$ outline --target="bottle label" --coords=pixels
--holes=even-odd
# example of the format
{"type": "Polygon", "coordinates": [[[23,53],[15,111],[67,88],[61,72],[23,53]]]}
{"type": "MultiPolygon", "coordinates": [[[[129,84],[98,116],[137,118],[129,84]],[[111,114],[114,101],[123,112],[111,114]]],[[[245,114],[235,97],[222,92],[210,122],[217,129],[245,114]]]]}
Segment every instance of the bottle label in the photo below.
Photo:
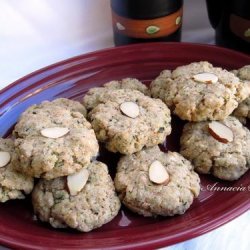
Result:
{"type": "Polygon", "coordinates": [[[230,17],[230,28],[231,32],[245,41],[250,42],[250,20],[243,18],[234,14],[233,13],[230,17]]]}
{"type": "Polygon", "coordinates": [[[126,36],[134,38],[142,38],[147,39],[164,37],[169,35],[173,33],[178,30],[181,26],[182,22],[182,17],[183,11],[181,7],[179,10],[167,16],[158,18],[141,20],[137,19],[132,19],[124,17],[117,15],[113,10],[112,14],[113,28],[115,32],[120,33],[126,36]]]}

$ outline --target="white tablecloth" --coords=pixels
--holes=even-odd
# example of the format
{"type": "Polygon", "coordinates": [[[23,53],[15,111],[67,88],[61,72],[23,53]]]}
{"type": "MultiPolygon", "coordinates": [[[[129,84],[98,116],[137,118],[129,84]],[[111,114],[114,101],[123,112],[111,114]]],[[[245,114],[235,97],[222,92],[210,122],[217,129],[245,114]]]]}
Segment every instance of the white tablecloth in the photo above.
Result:
{"type": "MultiPolygon", "coordinates": [[[[110,9],[109,4],[109,0],[0,0],[0,89],[6,86],[15,80],[31,72],[40,68],[64,59],[91,51],[113,46],[110,9]]],[[[219,249],[236,250],[250,250],[250,212],[247,212],[233,221],[216,230],[191,240],[166,248],[172,250],[182,250],[186,249],[195,250],[215,250],[219,249]]],[[[183,33],[182,40],[187,42],[214,43],[214,33],[209,24],[206,12],[205,0],[185,0],[183,33]]],[[[4,249],[1,245],[0,249],[4,249]]]]}

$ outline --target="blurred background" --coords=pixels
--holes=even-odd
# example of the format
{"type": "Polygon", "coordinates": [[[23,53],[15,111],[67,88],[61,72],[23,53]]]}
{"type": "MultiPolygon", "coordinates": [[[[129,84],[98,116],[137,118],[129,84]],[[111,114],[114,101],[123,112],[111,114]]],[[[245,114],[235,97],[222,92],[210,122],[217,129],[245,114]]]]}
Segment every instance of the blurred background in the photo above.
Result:
{"type": "MultiPolygon", "coordinates": [[[[1,60],[0,65],[0,88],[37,69],[64,59],[84,53],[100,49],[114,46],[113,39],[110,4],[110,0],[8,0],[0,0],[0,56],[1,60]]],[[[190,42],[209,43],[214,43],[214,32],[209,23],[206,9],[205,0],[184,0],[184,12],[182,36],[182,41],[190,42]]]]}

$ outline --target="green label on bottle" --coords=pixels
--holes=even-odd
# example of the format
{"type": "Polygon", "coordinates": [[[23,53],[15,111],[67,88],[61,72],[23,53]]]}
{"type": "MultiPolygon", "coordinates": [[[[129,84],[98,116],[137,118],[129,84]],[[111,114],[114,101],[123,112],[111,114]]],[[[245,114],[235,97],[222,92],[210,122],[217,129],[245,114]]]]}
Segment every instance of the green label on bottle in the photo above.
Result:
{"type": "Polygon", "coordinates": [[[148,26],[146,29],[146,33],[150,35],[157,33],[160,29],[159,27],[155,26],[151,25],[153,26],[148,26]]]}

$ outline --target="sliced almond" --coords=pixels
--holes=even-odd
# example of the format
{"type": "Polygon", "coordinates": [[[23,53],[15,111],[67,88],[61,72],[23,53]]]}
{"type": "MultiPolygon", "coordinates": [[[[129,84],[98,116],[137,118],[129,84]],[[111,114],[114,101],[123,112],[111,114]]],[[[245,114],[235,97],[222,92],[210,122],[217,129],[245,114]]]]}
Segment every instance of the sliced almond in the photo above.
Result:
{"type": "Polygon", "coordinates": [[[87,181],[89,177],[89,173],[87,169],[83,168],[78,172],[72,175],[67,176],[67,184],[69,191],[71,195],[77,195],[83,188],[87,182],[87,181]]]}
{"type": "Polygon", "coordinates": [[[169,181],[169,175],[165,168],[162,164],[161,162],[156,160],[150,165],[149,170],[149,178],[153,183],[160,184],[167,184],[169,181]]]}
{"type": "Polygon", "coordinates": [[[46,128],[41,130],[41,134],[45,137],[54,139],[59,138],[65,135],[69,132],[69,129],[64,127],[52,127],[50,128],[46,128]]]}
{"type": "Polygon", "coordinates": [[[231,129],[225,125],[221,123],[216,121],[211,121],[213,122],[209,123],[208,128],[209,132],[214,138],[220,142],[225,143],[232,142],[234,138],[234,135],[231,129]]]}
{"type": "Polygon", "coordinates": [[[218,81],[218,77],[214,74],[213,73],[203,72],[205,73],[200,73],[193,76],[193,79],[198,82],[210,84],[212,83],[216,83],[218,81]]]}
{"type": "Polygon", "coordinates": [[[139,116],[140,112],[139,107],[136,103],[132,102],[125,102],[120,105],[120,109],[122,112],[122,113],[131,118],[137,118],[135,117],[139,116]]]}
{"type": "Polygon", "coordinates": [[[8,152],[0,151],[0,168],[3,167],[4,167],[10,162],[11,158],[10,153],[8,152]]]}

